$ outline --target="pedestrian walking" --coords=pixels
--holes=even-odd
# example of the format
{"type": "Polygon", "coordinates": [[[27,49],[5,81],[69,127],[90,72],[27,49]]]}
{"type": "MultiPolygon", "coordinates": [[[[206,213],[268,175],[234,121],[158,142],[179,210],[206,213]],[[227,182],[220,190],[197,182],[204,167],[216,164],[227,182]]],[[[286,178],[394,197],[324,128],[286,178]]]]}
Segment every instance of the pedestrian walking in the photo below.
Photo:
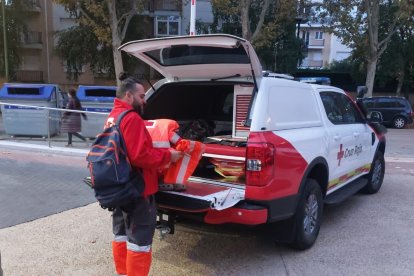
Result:
{"type": "MultiPolygon", "coordinates": [[[[80,134],[77,133],[81,131],[81,115],[87,121],[87,114],[75,112],[67,111],[63,113],[62,119],[61,132],[68,132],[68,142],[67,147],[72,147],[72,137],[75,136],[87,143],[87,139],[80,134]]],[[[75,89],[70,89],[68,93],[69,99],[66,108],[70,110],[82,110],[81,103],[77,97],[75,89]]]]}
{"type": "Polygon", "coordinates": [[[136,112],[129,112],[123,118],[119,126],[126,146],[128,158],[133,169],[139,171],[143,176],[145,184],[143,195],[136,200],[132,206],[128,206],[128,210],[117,207],[113,212],[113,229],[114,239],[112,243],[113,255],[115,265],[116,273],[120,275],[136,276],[147,275],[149,274],[152,257],[152,243],[156,225],[156,208],[154,195],[158,190],[158,170],[166,166],[171,162],[175,162],[183,156],[183,153],[172,149],[161,149],[153,147],[152,140],[145,126],[144,120],[141,117],[144,111],[145,101],[145,91],[143,85],[135,79],[122,73],[119,79],[121,82],[117,90],[114,106],[106,121],[105,127],[109,127],[117,121],[117,117],[126,110],[132,109],[136,112]]]}

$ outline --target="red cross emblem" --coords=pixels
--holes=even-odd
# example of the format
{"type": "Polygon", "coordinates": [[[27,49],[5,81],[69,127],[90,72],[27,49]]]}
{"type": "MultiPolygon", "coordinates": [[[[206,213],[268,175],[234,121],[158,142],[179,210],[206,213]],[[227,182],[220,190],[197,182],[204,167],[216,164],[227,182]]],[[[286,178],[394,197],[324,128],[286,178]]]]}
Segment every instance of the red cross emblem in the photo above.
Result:
{"type": "Polygon", "coordinates": [[[343,146],[344,145],[340,144],[340,148],[338,154],[337,153],[338,166],[340,166],[341,159],[344,157],[344,152],[342,148],[343,146]]]}

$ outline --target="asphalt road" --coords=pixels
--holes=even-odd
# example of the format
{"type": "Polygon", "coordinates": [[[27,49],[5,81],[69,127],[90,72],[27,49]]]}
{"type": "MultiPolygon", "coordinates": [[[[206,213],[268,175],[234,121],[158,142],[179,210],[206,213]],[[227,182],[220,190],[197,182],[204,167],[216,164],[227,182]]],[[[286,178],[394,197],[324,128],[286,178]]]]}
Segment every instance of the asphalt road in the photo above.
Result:
{"type": "Polygon", "coordinates": [[[66,156],[49,153],[44,153],[0,148],[0,210],[6,210],[0,213],[0,229],[36,219],[85,205],[95,202],[93,191],[82,182],[83,178],[89,174],[86,168],[86,162],[84,157],[66,156]]]}
{"type": "MultiPolygon", "coordinates": [[[[155,239],[151,275],[414,275],[414,151],[413,130],[390,130],[387,135],[386,173],[382,189],[375,195],[358,194],[339,205],[324,208],[324,221],[316,244],[308,251],[297,251],[273,242],[272,232],[264,228],[233,226],[211,226],[188,222],[177,225],[176,234],[167,236],[164,240],[155,239]]],[[[1,183],[0,188],[0,228],[42,217],[49,216],[44,219],[34,221],[29,224],[17,225],[17,233],[25,233],[24,228],[40,227],[59,219],[49,215],[71,209],[56,216],[69,215],[70,225],[79,225],[80,221],[91,224],[86,232],[73,234],[76,228],[63,226],[68,232],[64,238],[73,242],[65,243],[64,252],[57,250],[46,257],[36,256],[38,261],[26,266],[31,275],[114,275],[110,254],[109,213],[100,211],[96,205],[77,208],[94,201],[91,191],[79,181],[87,174],[83,157],[57,155],[0,148],[1,183]],[[40,273],[48,261],[51,265],[62,253],[66,261],[54,265],[54,273],[40,273]],[[88,273],[74,272],[74,268],[89,267],[88,273]],[[89,239],[83,249],[78,244],[83,237],[89,239]],[[98,219],[91,209],[100,212],[98,219]],[[65,271],[58,268],[69,267],[65,271]],[[89,248],[94,245],[100,248],[89,248]]],[[[12,227],[0,231],[0,247],[6,243],[4,236],[14,232],[12,227]]],[[[24,260],[28,252],[14,252],[2,254],[4,259],[13,254],[24,260]]],[[[8,257],[3,264],[4,271],[14,271],[12,262],[8,257]]],[[[36,251],[36,243],[23,251],[36,251]]],[[[51,227],[57,232],[62,231],[55,222],[51,227]]],[[[29,242],[25,240],[17,245],[23,247],[29,242]]],[[[14,275],[29,275],[21,272],[14,275]]]]}

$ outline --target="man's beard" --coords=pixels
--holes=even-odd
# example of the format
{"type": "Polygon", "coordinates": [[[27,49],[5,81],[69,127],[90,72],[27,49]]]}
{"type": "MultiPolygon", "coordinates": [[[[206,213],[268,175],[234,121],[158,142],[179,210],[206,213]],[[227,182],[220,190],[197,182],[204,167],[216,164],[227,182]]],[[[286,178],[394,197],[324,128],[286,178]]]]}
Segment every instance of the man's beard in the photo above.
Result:
{"type": "Polygon", "coordinates": [[[133,103],[132,104],[133,109],[141,116],[143,115],[144,111],[143,112],[143,107],[139,102],[134,99],[133,103]]]}

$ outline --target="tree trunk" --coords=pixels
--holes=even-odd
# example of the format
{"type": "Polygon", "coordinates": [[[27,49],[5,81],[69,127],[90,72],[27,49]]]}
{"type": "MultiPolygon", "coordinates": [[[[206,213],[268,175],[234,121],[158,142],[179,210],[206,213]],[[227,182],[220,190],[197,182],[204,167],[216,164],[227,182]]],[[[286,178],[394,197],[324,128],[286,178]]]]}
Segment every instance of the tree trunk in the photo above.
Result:
{"type": "Polygon", "coordinates": [[[375,78],[377,62],[377,59],[376,58],[368,60],[367,67],[367,72],[366,85],[368,90],[366,95],[367,97],[371,97],[373,94],[373,89],[375,78]]]}
{"type": "Polygon", "coordinates": [[[249,17],[250,0],[241,0],[241,5],[240,7],[241,11],[240,16],[241,14],[242,35],[243,38],[247,40],[250,40],[251,36],[250,24],[249,17]]]}
{"type": "Polygon", "coordinates": [[[396,92],[396,96],[400,96],[401,94],[402,88],[404,83],[405,77],[405,70],[401,70],[400,72],[400,76],[398,78],[398,83],[396,92]]]}
{"type": "Polygon", "coordinates": [[[368,90],[366,95],[370,97],[373,95],[373,89],[375,78],[376,71],[376,67],[379,55],[378,54],[379,50],[378,43],[378,37],[379,15],[379,0],[364,0],[365,8],[367,15],[368,30],[369,48],[367,66],[367,72],[366,85],[368,90]]]}
{"type": "Polygon", "coordinates": [[[112,46],[114,62],[114,66],[117,83],[119,86],[119,81],[118,77],[121,72],[123,72],[123,65],[121,52],[116,49],[121,45],[121,37],[120,31],[118,27],[118,21],[116,11],[116,0],[108,0],[109,18],[109,22],[111,30],[112,40],[112,46]]]}

